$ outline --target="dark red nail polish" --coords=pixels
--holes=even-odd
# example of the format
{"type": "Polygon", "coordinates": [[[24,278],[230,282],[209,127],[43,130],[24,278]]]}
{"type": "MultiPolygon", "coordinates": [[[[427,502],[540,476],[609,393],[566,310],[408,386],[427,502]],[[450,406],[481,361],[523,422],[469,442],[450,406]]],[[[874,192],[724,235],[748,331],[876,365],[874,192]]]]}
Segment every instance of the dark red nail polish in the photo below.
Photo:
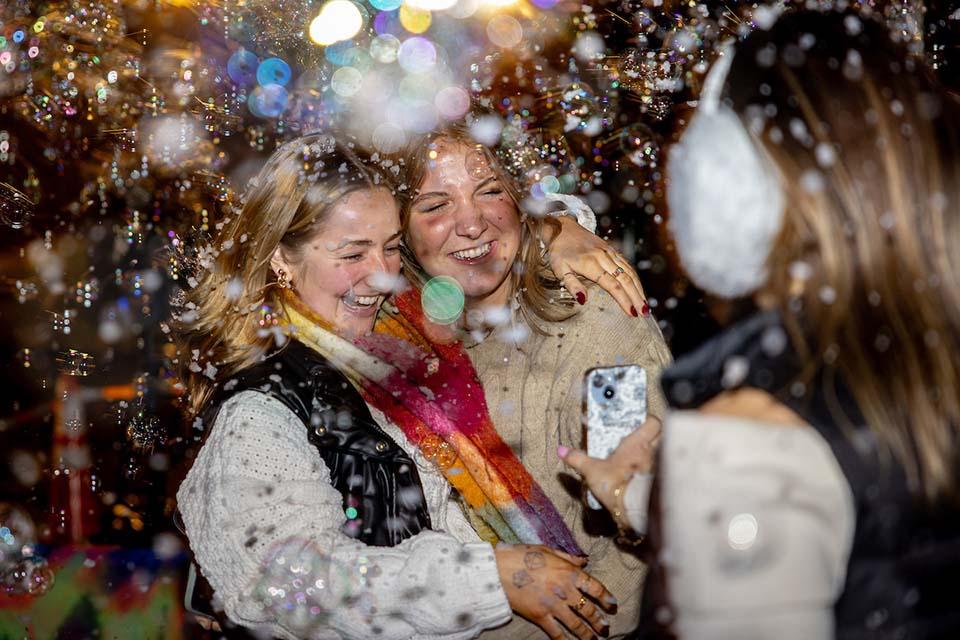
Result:
{"type": "Polygon", "coordinates": [[[630,312],[634,317],[638,317],[638,313],[635,307],[633,306],[630,307],[630,312]]]}
{"type": "Polygon", "coordinates": [[[584,293],[583,292],[579,292],[575,295],[577,300],[580,305],[584,305],[586,301],[586,297],[584,293]]]}
{"type": "Polygon", "coordinates": [[[650,313],[650,308],[648,304],[644,303],[642,307],[642,314],[647,317],[650,313]]]}

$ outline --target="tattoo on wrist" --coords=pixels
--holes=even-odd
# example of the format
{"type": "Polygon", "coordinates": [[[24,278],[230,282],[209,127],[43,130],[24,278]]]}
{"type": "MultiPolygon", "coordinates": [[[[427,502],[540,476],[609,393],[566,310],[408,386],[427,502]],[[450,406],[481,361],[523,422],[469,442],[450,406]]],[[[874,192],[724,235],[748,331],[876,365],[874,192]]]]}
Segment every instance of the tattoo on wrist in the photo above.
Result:
{"type": "Polygon", "coordinates": [[[518,588],[522,588],[528,585],[533,582],[533,578],[530,575],[526,570],[518,570],[513,574],[512,578],[514,586],[518,588]]]}
{"type": "Polygon", "coordinates": [[[532,570],[541,568],[545,566],[545,558],[543,553],[539,551],[527,551],[524,556],[524,563],[527,568],[528,569],[532,570]]]}

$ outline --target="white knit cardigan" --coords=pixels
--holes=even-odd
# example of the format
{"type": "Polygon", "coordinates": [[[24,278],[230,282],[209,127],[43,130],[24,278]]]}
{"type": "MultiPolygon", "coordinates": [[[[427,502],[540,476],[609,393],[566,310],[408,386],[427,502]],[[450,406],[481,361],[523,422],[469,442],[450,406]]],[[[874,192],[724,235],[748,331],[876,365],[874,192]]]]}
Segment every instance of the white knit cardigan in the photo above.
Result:
{"type": "Polygon", "coordinates": [[[375,419],[417,462],[433,529],[424,531],[393,547],[370,547],[340,532],[347,519],[341,494],[332,486],[328,469],[309,439],[303,423],[282,402],[257,391],[242,391],[225,402],[197,459],[177,493],[179,507],[196,560],[230,619],[261,634],[280,638],[383,639],[429,638],[457,640],[475,637],[484,629],[508,622],[512,614],[500,583],[492,546],[479,539],[452,498],[450,485],[434,467],[421,459],[397,427],[371,407],[375,419]]]}

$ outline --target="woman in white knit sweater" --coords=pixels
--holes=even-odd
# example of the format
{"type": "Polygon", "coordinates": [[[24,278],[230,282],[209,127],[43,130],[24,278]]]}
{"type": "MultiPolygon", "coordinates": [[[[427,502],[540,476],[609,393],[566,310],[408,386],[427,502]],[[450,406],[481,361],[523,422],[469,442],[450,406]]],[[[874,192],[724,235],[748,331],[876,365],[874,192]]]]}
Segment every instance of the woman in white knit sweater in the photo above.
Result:
{"type": "MultiPolygon", "coordinates": [[[[288,143],[274,153],[247,194],[241,213],[226,222],[218,244],[200,255],[203,271],[181,307],[182,360],[190,400],[207,438],[178,493],[179,510],[201,575],[213,588],[220,621],[228,633],[289,638],[468,638],[510,620],[512,608],[547,624],[588,627],[571,609],[566,598],[589,597],[609,609],[610,593],[581,569],[584,561],[539,545],[497,546],[481,541],[451,498],[451,484],[414,447],[399,428],[364,400],[345,371],[329,357],[330,349],[364,358],[351,342],[369,332],[400,271],[398,209],[388,186],[389,173],[368,162],[365,167],[350,148],[327,136],[311,135],[288,143]]],[[[601,629],[602,614],[598,613],[589,623],[601,629]]]]}

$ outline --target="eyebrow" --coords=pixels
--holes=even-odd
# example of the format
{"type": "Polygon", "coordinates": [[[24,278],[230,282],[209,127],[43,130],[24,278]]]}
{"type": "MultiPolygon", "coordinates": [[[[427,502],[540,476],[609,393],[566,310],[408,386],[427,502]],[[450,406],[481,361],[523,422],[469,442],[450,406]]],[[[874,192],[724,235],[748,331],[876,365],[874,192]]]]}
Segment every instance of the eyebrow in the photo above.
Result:
{"type": "Polygon", "coordinates": [[[475,187],[474,192],[478,191],[486,186],[490,183],[499,181],[496,175],[492,174],[486,178],[475,187]]]}
{"type": "MultiPolygon", "coordinates": [[[[414,198],[414,203],[433,197],[445,197],[449,195],[447,191],[433,191],[429,192],[421,193],[414,198]]],[[[491,174],[475,187],[474,192],[478,191],[486,186],[491,182],[497,182],[498,178],[495,174],[491,174]]]]}
{"type": "MultiPolygon", "coordinates": [[[[375,245],[374,241],[367,239],[354,240],[346,239],[333,248],[334,252],[349,246],[367,247],[375,245]]],[[[402,235],[402,231],[399,230],[386,240],[389,242],[398,238],[402,235]]]]}
{"type": "Polygon", "coordinates": [[[433,192],[419,193],[414,200],[414,203],[422,199],[426,199],[432,197],[444,197],[449,194],[445,191],[431,191],[433,192]]]}

